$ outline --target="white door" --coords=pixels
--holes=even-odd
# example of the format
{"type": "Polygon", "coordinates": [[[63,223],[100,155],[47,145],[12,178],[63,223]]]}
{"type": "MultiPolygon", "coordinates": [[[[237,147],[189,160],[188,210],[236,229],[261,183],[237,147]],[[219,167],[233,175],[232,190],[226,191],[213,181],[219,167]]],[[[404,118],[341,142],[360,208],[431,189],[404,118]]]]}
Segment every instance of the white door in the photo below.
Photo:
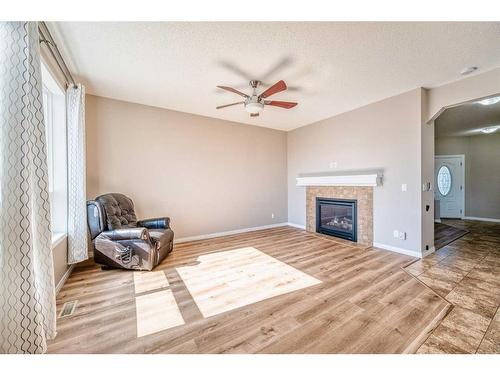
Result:
{"type": "Polygon", "coordinates": [[[441,218],[463,218],[464,214],[464,155],[450,155],[448,156],[435,156],[435,197],[440,203],[440,214],[441,218]]]}

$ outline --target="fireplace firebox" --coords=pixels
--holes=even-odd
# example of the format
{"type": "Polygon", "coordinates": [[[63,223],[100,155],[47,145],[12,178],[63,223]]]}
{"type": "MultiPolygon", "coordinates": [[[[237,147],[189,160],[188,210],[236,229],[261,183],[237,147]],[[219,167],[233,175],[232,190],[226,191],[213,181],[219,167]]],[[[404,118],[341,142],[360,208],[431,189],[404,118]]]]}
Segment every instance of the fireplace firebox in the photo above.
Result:
{"type": "Polygon", "coordinates": [[[338,237],[352,241],[357,243],[357,200],[323,198],[317,197],[316,200],[316,232],[338,237]]]}

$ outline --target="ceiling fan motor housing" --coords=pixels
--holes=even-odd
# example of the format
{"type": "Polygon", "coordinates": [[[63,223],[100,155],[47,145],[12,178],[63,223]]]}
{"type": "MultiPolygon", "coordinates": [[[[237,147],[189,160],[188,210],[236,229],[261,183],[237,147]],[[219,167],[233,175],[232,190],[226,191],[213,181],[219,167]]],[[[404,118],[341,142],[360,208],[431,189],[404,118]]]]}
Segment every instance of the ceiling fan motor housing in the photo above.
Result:
{"type": "Polygon", "coordinates": [[[257,80],[251,80],[249,83],[252,88],[256,89],[261,83],[261,81],[257,80]]]}

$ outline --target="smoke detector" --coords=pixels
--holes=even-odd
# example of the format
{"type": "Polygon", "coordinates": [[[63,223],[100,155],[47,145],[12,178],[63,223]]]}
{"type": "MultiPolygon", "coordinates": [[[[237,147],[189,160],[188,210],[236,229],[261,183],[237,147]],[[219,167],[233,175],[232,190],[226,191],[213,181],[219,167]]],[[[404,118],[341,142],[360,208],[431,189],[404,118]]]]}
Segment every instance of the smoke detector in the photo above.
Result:
{"type": "Polygon", "coordinates": [[[476,66],[471,66],[473,67],[468,67],[464,69],[459,73],[462,75],[468,75],[478,70],[478,67],[476,66]]]}

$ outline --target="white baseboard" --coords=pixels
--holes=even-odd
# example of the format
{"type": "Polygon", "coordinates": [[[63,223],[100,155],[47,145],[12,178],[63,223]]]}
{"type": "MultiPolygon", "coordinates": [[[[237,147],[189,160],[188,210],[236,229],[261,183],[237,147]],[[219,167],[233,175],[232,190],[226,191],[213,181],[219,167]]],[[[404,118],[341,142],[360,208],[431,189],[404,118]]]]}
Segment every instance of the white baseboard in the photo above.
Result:
{"type": "Polygon", "coordinates": [[[419,258],[422,258],[422,254],[414,251],[389,245],[374,242],[372,247],[375,247],[395,252],[419,258]]]}
{"type": "Polygon", "coordinates": [[[470,220],[480,221],[495,222],[500,222],[500,219],[492,218],[486,218],[476,217],[464,216],[463,219],[470,220]]]}
{"type": "Polygon", "coordinates": [[[213,238],[218,237],[226,236],[243,233],[254,231],[279,227],[290,225],[286,222],[282,223],[272,224],[268,225],[248,228],[239,229],[230,231],[219,232],[194,236],[187,237],[176,239],[174,239],[174,243],[180,243],[193,241],[213,238]]]}
{"type": "Polygon", "coordinates": [[[65,273],[56,286],[55,290],[56,294],[57,295],[61,289],[72,272],[73,270],[75,265],[73,264],[71,264],[65,273]]]}
{"type": "Polygon", "coordinates": [[[292,223],[291,222],[287,222],[289,223],[285,223],[289,226],[305,230],[307,228],[304,225],[292,223]]]}
{"type": "Polygon", "coordinates": [[[436,250],[434,246],[433,246],[428,250],[423,250],[423,257],[425,257],[435,252],[436,250]]]}

